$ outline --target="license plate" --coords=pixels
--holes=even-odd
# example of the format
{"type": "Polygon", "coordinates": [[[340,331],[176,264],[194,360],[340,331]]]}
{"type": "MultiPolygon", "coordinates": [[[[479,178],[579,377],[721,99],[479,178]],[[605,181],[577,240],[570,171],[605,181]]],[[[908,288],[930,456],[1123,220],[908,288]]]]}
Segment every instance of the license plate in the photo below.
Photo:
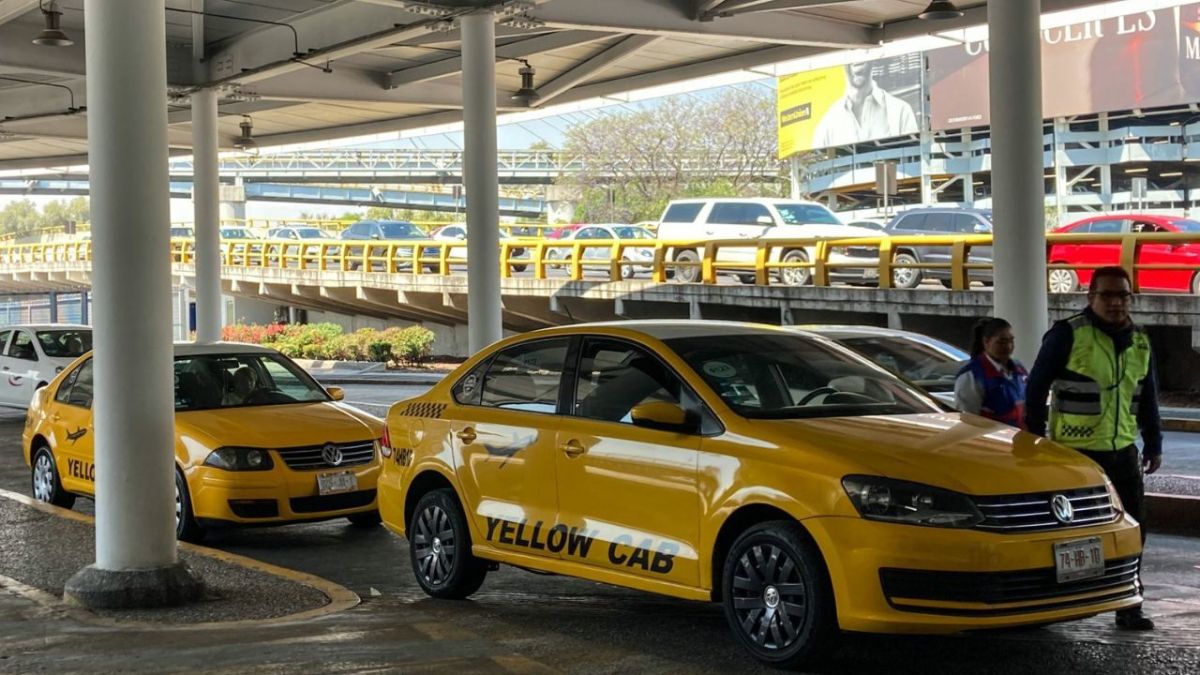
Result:
{"type": "Polygon", "coordinates": [[[1057,581],[1061,583],[1100,576],[1104,573],[1105,565],[1101,540],[1098,536],[1092,538],[1054,543],[1053,547],[1056,569],[1057,581]]]}
{"type": "Polygon", "coordinates": [[[352,472],[341,472],[337,473],[323,474],[317,476],[318,495],[325,495],[353,491],[357,489],[357,480],[356,475],[352,472]]]}

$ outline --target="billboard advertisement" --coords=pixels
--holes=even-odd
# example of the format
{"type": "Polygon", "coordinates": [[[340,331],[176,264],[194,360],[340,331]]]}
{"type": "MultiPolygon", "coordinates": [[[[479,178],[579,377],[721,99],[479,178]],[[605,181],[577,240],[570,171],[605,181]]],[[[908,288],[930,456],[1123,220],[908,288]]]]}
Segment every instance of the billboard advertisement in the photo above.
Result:
{"type": "Polygon", "coordinates": [[[921,54],[916,53],[804,72],[782,77],[777,82],[777,117],[779,136],[779,158],[785,158],[798,152],[918,133],[920,129],[923,62],[921,54]]]}
{"type": "MultiPolygon", "coordinates": [[[[1200,2],[1042,30],[1043,118],[1051,118],[1111,111],[1178,105],[1200,101],[1200,2]]],[[[933,130],[989,125],[988,41],[981,41],[927,52],[930,126],[933,130]]]]}

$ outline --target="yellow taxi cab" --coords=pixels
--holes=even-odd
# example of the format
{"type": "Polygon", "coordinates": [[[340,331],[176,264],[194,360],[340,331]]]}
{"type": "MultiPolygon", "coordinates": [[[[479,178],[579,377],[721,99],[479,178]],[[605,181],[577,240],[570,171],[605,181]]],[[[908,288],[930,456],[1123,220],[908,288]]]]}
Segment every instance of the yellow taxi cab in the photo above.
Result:
{"type": "MultiPolygon", "coordinates": [[[[233,525],[268,525],[346,517],[355,524],[377,525],[376,482],[380,469],[379,440],[383,433],[383,421],[342,403],[343,391],[336,387],[323,388],[299,366],[275,350],[255,345],[219,343],[215,344],[177,344],[174,349],[176,494],[176,533],[181,540],[200,540],[208,528],[233,525]]],[[[93,369],[91,354],[86,354],[36,392],[27,414],[22,443],[26,464],[31,467],[33,495],[40,500],[70,509],[78,495],[95,497],[92,407],[93,369]]]]}
{"type": "Polygon", "coordinates": [[[683,598],[722,603],[733,634],[754,657],[777,666],[797,667],[829,647],[838,631],[941,633],[1069,620],[1139,604],[1140,534],[1099,467],[1075,451],[979,417],[942,412],[933,400],[883,369],[824,337],[775,327],[723,322],[662,321],[580,325],[548,329],[504,340],[476,355],[424,396],[396,403],[388,414],[378,503],[386,527],[408,538],[413,571],[425,592],[436,597],[464,597],[479,589],[491,564],[503,563],[683,598]]]}

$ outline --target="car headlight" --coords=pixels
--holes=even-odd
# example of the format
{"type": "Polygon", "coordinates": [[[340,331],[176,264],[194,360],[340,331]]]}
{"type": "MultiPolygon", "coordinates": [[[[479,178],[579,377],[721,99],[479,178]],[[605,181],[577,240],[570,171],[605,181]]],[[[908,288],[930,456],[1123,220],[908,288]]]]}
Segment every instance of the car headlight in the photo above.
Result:
{"type": "Polygon", "coordinates": [[[1111,501],[1112,507],[1117,514],[1124,513],[1124,508],[1123,503],[1112,481],[1111,481],[1106,474],[1105,480],[1106,487],[1111,501]]]}
{"type": "Polygon", "coordinates": [[[968,496],[952,491],[916,483],[873,476],[852,475],[844,477],[842,483],[851,501],[861,516],[866,519],[924,526],[958,528],[970,528],[983,521],[983,517],[968,496]]]}
{"type": "Polygon", "coordinates": [[[267,450],[256,448],[230,447],[222,447],[210,453],[203,463],[208,466],[231,471],[264,471],[273,468],[273,460],[267,450]]]}

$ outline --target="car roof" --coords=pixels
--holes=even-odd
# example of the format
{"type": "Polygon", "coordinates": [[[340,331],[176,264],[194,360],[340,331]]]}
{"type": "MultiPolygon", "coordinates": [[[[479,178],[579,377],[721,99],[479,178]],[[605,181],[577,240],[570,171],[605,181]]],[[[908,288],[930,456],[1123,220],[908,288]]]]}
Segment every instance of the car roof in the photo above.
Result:
{"type": "Polygon", "coordinates": [[[278,354],[277,350],[264,346],[245,343],[229,342],[199,343],[174,343],[174,353],[175,357],[184,356],[216,355],[233,354],[278,354]]]}
{"type": "Polygon", "coordinates": [[[699,337],[761,334],[783,330],[779,326],[746,322],[678,319],[679,320],[631,320],[583,323],[562,327],[546,329],[537,332],[574,334],[594,329],[614,328],[626,330],[661,340],[688,337],[699,337]]]}
{"type": "Polygon", "coordinates": [[[752,203],[778,205],[779,204],[803,204],[820,206],[825,207],[825,205],[811,200],[799,199],[775,198],[755,198],[733,197],[709,197],[705,198],[693,198],[672,200],[669,205],[683,203],[704,203],[716,201],[740,203],[752,203]]]}
{"type": "Polygon", "coordinates": [[[896,218],[908,214],[925,213],[955,213],[978,214],[992,214],[992,209],[984,209],[963,207],[951,206],[941,206],[937,207],[917,207],[906,209],[896,214],[896,218]]]}
{"type": "Polygon", "coordinates": [[[35,331],[47,330],[82,329],[91,330],[91,326],[80,324],[75,324],[61,323],[55,324],[47,323],[45,324],[16,324],[0,326],[0,331],[16,329],[25,329],[35,331]]]}

